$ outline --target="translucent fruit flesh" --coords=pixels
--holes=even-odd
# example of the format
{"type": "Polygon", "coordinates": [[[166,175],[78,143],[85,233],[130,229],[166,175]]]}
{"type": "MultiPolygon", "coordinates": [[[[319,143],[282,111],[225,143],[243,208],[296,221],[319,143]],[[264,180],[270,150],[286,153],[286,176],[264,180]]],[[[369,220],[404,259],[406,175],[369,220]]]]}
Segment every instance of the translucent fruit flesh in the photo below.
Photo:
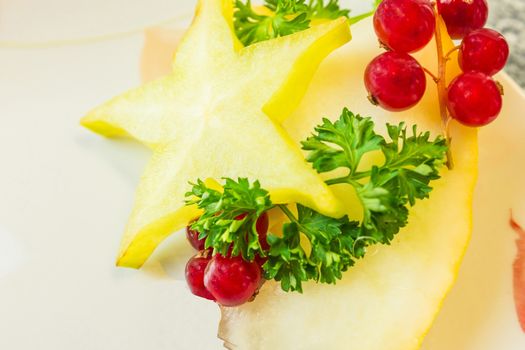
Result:
{"type": "MultiPolygon", "coordinates": [[[[318,349],[401,350],[417,349],[440,307],[442,300],[454,281],[457,270],[470,236],[472,195],[477,175],[477,132],[454,123],[452,130],[456,168],[452,171],[443,170],[443,179],[436,182],[430,199],[418,203],[411,213],[409,226],[403,229],[391,246],[373,247],[365,258],[347,272],[337,286],[308,283],[303,294],[283,293],[277,283],[269,281],[263,286],[255,301],[236,308],[223,308],[219,334],[229,349],[255,350],[270,349],[280,350],[291,349],[314,350],[318,349]]],[[[361,77],[366,66],[378,53],[370,20],[353,27],[354,41],[327,59],[322,65],[300,107],[284,124],[295,140],[302,140],[323,117],[337,117],[343,106],[348,106],[355,112],[372,116],[380,127],[386,122],[397,123],[403,120],[410,124],[417,123],[421,130],[431,130],[436,136],[441,130],[436,92],[429,79],[427,93],[415,108],[401,114],[388,112],[373,106],[367,100],[361,77]]],[[[417,55],[418,60],[427,67],[436,67],[434,44],[430,43],[428,48],[417,55]]],[[[360,208],[350,199],[354,196],[343,187],[337,187],[336,192],[349,208],[360,208]]],[[[459,73],[459,68],[451,64],[449,80],[459,73]]]]}
{"type": "MultiPolygon", "coordinates": [[[[265,283],[255,301],[239,308],[224,308],[219,333],[229,348],[254,350],[269,349],[281,350],[296,349],[315,350],[319,349],[400,350],[417,349],[439,308],[442,300],[455,278],[459,264],[470,235],[472,194],[477,174],[477,138],[475,130],[463,127],[453,122],[452,129],[454,140],[453,152],[457,163],[454,172],[444,171],[444,178],[436,183],[430,200],[419,202],[411,214],[409,227],[405,228],[390,247],[372,247],[367,257],[352,268],[336,286],[308,284],[303,295],[281,292],[278,284],[270,281],[265,283]]],[[[415,108],[401,114],[388,112],[373,106],[366,99],[367,94],[362,81],[362,75],[367,64],[381,52],[377,47],[371,22],[364,22],[353,27],[355,38],[344,50],[333,55],[322,65],[300,107],[283,125],[296,141],[304,139],[323,116],[336,118],[344,105],[350,107],[353,111],[372,116],[379,127],[386,122],[397,123],[403,120],[410,124],[417,123],[422,130],[431,130],[435,136],[441,131],[436,92],[432,81],[428,80],[427,94],[415,108]]],[[[429,47],[415,56],[426,67],[436,67],[435,49],[432,42],[429,47]]],[[[352,193],[344,187],[336,187],[336,192],[349,208],[359,208],[352,193]]],[[[277,232],[281,224],[273,212],[270,232],[277,232]]],[[[450,63],[448,82],[459,73],[459,68],[450,63]]],[[[357,210],[352,217],[359,217],[357,210]]],[[[453,56],[450,62],[458,62],[453,56]]]]}
{"type": "Polygon", "coordinates": [[[312,76],[321,60],[330,52],[350,40],[350,32],[345,20],[341,18],[293,35],[243,48],[234,36],[232,28],[232,2],[228,0],[200,0],[195,19],[177,49],[170,73],[113,99],[93,110],[81,121],[84,126],[105,136],[131,136],[151,148],[153,154],[139,185],[134,208],[123,238],[117,262],[119,266],[139,268],[167,236],[185,226],[200,213],[195,207],[185,207],[184,201],[189,181],[243,177],[259,180],[264,188],[268,189],[274,203],[300,202],[328,215],[343,216],[344,208],[331,191],[301,155],[299,146],[293,142],[277,122],[287,116],[300,101],[312,76]],[[269,154],[272,158],[273,166],[267,166],[269,154]]]}

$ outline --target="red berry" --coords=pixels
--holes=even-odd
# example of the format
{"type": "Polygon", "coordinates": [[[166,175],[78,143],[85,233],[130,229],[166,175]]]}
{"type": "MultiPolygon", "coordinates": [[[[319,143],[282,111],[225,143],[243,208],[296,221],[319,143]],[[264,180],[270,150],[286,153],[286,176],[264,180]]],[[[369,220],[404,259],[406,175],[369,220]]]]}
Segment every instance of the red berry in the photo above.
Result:
{"type": "MultiPolygon", "coordinates": [[[[269,226],[269,217],[267,213],[263,212],[259,217],[257,220],[256,225],[256,230],[258,234],[259,238],[259,242],[264,251],[269,249],[269,245],[267,242],[267,234],[269,226]]],[[[236,220],[240,220],[244,219],[247,215],[247,213],[243,213],[235,217],[236,220]]]]}
{"type": "Polygon", "coordinates": [[[507,61],[509,54],[509,47],[504,37],[496,31],[489,29],[483,28],[469,33],[463,40],[459,52],[459,63],[461,68],[464,72],[473,71],[479,71],[490,76],[494,75],[504,67],[507,61]]]}
{"type": "Polygon", "coordinates": [[[186,228],[186,236],[190,244],[197,250],[203,250],[205,246],[205,238],[201,239],[199,239],[199,232],[191,228],[191,222],[186,228]]]}
{"type": "Polygon", "coordinates": [[[374,25],[375,31],[380,41],[385,45],[392,50],[402,52],[414,52],[426,46],[433,36],[435,28],[435,19],[433,9],[429,1],[421,0],[384,0],[379,6],[374,15],[374,25]]]}
{"type": "MultiPolygon", "coordinates": [[[[264,251],[268,251],[270,247],[267,241],[267,236],[269,225],[269,217],[267,212],[263,212],[259,217],[256,222],[256,230],[258,234],[259,239],[259,243],[264,251]]],[[[267,260],[267,257],[263,257],[256,253],[254,260],[261,269],[262,271],[262,267],[267,260]]],[[[235,218],[239,220],[246,216],[246,214],[242,214],[238,216],[235,218]]]]}
{"type": "Polygon", "coordinates": [[[261,281],[261,271],[256,262],[248,262],[239,257],[224,257],[217,253],[212,259],[208,265],[204,275],[204,284],[207,289],[215,298],[217,302],[224,306],[237,306],[243,304],[248,301],[253,297],[260,285],[261,281]]]}
{"type": "Polygon", "coordinates": [[[468,72],[460,75],[449,85],[447,106],[452,117],[467,126],[479,127],[488,124],[494,120],[502,109],[502,99],[500,90],[492,78],[480,72],[468,72]]]}
{"type": "Polygon", "coordinates": [[[407,109],[415,105],[421,100],[426,88],[426,79],[424,71],[416,60],[406,53],[386,52],[374,59],[367,67],[365,73],[365,84],[370,96],[371,101],[388,110],[395,111],[399,111],[407,109]]]}
{"type": "Polygon", "coordinates": [[[187,283],[190,289],[193,294],[210,300],[216,300],[213,296],[206,288],[204,284],[204,274],[206,269],[211,259],[211,255],[205,252],[201,252],[190,259],[187,264],[185,270],[185,275],[187,283]]]}
{"type": "Polygon", "coordinates": [[[437,0],[438,13],[443,17],[449,34],[454,39],[461,39],[474,30],[482,28],[486,23],[488,16],[488,6],[486,0],[437,0]]]}
{"type": "Polygon", "coordinates": [[[261,214],[256,223],[256,228],[259,238],[259,242],[263,250],[267,251],[270,247],[267,241],[267,236],[269,225],[269,218],[268,214],[265,212],[261,214]]]}
{"type": "Polygon", "coordinates": [[[269,257],[262,257],[258,255],[256,255],[254,259],[254,260],[261,269],[262,269],[262,266],[267,262],[268,258],[269,257]]]}
{"type": "Polygon", "coordinates": [[[243,213],[238,215],[235,217],[235,220],[241,220],[245,218],[248,214],[247,213],[243,213]]]}

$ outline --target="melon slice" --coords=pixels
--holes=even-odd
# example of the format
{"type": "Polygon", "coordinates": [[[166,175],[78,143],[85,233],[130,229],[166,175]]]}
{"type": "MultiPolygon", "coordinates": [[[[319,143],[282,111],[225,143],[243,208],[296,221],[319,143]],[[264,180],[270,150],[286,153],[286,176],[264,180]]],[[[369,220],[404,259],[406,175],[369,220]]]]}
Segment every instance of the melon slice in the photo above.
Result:
{"type": "Polygon", "coordinates": [[[151,148],[154,153],[139,184],[134,208],[123,238],[117,262],[119,266],[139,268],[167,236],[183,227],[200,213],[195,207],[185,207],[185,194],[190,188],[188,182],[198,180],[245,177],[259,180],[262,186],[269,190],[273,203],[299,202],[329,215],[340,216],[345,214],[344,207],[310,165],[305,162],[299,148],[276,121],[288,116],[300,101],[320,61],[333,50],[350,40],[350,31],[345,19],[341,18],[289,36],[242,48],[232,29],[233,10],[231,0],[200,0],[193,23],[181,41],[174,58],[169,74],[123,94],[92,110],[81,122],[84,126],[105,136],[130,136],[151,148]]]}
{"type": "MultiPolygon", "coordinates": [[[[320,349],[387,350],[409,350],[418,348],[439,309],[443,299],[453,282],[470,237],[472,197],[477,175],[477,131],[454,124],[452,128],[453,150],[456,166],[453,171],[444,170],[442,179],[434,183],[434,189],[429,200],[418,202],[411,212],[408,226],[400,233],[391,246],[374,247],[365,258],[347,272],[336,286],[310,283],[305,286],[304,294],[284,293],[276,282],[267,282],[255,301],[238,308],[223,308],[219,334],[228,349],[257,350],[316,350],[320,349]]],[[[373,117],[378,126],[384,126],[385,122],[397,123],[403,119],[409,124],[417,123],[421,130],[429,130],[436,134],[441,131],[435,84],[429,79],[427,93],[422,102],[415,108],[403,113],[390,113],[371,105],[367,100],[363,84],[363,74],[366,64],[380,53],[370,19],[352,27],[354,40],[343,49],[331,55],[322,65],[300,107],[283,125],[296,141],[303,140],[323,116],[337,118],[343,106],[347,106],[354,112],[373,117]]],[[[431,69],[436,67],[435,44],[431,43],[425,50],[417,55],[421,63],[431,69]]],[[[341,186],[335,192],[352,209],[352,199],[341,186]]],[[[450,78],[459,72],[452,58],[450,65],[450,78]]]]}
{"type": "MultiPolygon", "coordinates": [[[[283,293],[277,283],[267,282],[254,302],[238,308],[223,308],[219,334],[229,349],[316,350],[320,349],[381,350],[409,350],[418,348],[454,279],[471,232],[471,211],[472,195],[477,175],[477,139],[475,130],[454,124],[452,130],[453,146],[456,168],[452,171],[444,171],[443,178],[437,182],[429,200],[419,202],[411,212],[410,225],[400,233],[391,246],[372,247],[367,256],[348,272],[336,286],[306,284],[304,294],[283,293]]],[[[434,84],[429,80],[427,95],[416,108],[404,113],[391,114],[368,104],[362,81],[362,74],[367,63],[380,52],[369,20],[352,27],[355,39],[342,50],[332,55],[323,63],[301,105],[283,125],[296,141],[303,139],[319,121],[322,116],[337,117],[342,107],[347,106],[356,112],[372,116],[380,128],[387,121],[394,123],[404,120],[408,123],[417,123],[422,130],[430,130],[436,134],[441,131],[434,84]]],[[[170,67],[160,67],[153,58],[167,47],[176,47],[177,31],[156,30],[147,33],[143,65],[145,76],[151,77],[170,67]],[[163,41],[159,42],[158,35],[162,35],[163,41]]],[[[429,69],[436,67],[435,50],[433,43],[416,56],[429,69]]],[[[335,193],[351,208],[353,202],[340,186],[335,193]]],[[[450,62],[449,79],[460,72],[453,64],[454,57],[450,62]]]]}

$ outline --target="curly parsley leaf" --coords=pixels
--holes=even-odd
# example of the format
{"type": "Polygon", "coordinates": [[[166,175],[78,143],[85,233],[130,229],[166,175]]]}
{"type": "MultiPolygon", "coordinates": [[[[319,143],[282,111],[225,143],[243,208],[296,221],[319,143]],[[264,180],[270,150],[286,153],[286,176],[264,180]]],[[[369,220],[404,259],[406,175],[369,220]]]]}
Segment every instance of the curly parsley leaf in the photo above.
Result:
{"type": "Polygon", "coordinates": [[[412,134],[410,137],[403,122],[397,126],[393,125],[387,125],[388,133],[391,141],[384,144],[382,150],[385,157],[385,163],[383,167],[395,176],[389,176],[383,175],[383,181],[393,189],[398,189],[399,196],[406,196],[411,206],[414,205],[416,199],[421,199],[428,198],[429,194],[432,189],[429,185],[430,180],[435,180],[439,178],[439,169],[444,165],[446,160],[447,144],[445,138],[439,137],[434,140],[430,140],[430,132],[418,133],[416,126],[412,126],[412,134]]]}
{"type": "Polygon", "coordinates": [[[266,279],[274,279],[281,282],[281,286],[284,291],[298,291],[302,292],[302,282],[311,279],[312,273],[312,267],[308,262],[308,258],[304,249],[301,244],[300,234],[296,222],[292,222],[283,224],[283,237],[278,237],[272,234],[268,235],[268,242],[270,246],[270,250],[268,253],[268,260],[263,266],[266,279]]]}
{"type": "Polygon", "coordinates": [[[307,159],[320,174],[341,168],[348,172],[345,176],[327,180],[328,185],[345,184],[353,186],[362,205],[363,215],[362,222],[350,221],[348,217],[332,218],[298,204],[296,216],[286,205],[277,205],[290,220],[283,225],[281,237],[268,233],[269,251],[263,251],[260,245],[256,228],[257,218],[264,212],[274,207],[267,191],[261,188],[259,182],[250,183],[247,179],[241,178],[237,181],[226,179],[222,191],[211,188],[199,179],[187,196],[187,205],[195,204],[203,210],[203,215],[191,226],[202,234],[200,238],[206,237],[206,247],[222,254],[242,255],[244,259],[251,261],[258,255],[268,257],[263,267],[266,278],[280,281],[283,290],[302,292],[303,282],[312,280],[323,283],[336,283],[345,271],[366,254],[367,247],[372,244],[389,244],[394,237],[408,222],[408,207],[415,204],[416,200],[427,198],[431,191],[430,182],[439,178],[439,170],[444,164],[447,148],[445,140],[441,137],[431,140],[429,132],[419,133],[414,125],[411,135],[403,122],[398,125],[387,125],[388,139],[376,133],[371,119],[362,117],[344,109],[339,119],[334,122],[324,119],[322,124],[315,128],[314,134],[301,144],[308,153],[307,159]],[[366,167],[363,161],[366,157],[368,162],[374,158],[366,156],[375,153],[381,154],[377,161],[366,167]]]}
{"type": "Polygon", "coordinates": [[[254,10],[250,0],[243,1],[241,0],[235,0],[234,25],[235,31],[240,41],[246,46],[258,42],[292,34],[309,28],[312,19],[335,19],[342,16],[348,17],[349,10],[341,9],[337,0],[330,0],[325,4],[324,0],[310,0],[307,4],[305,0],[265,0],[264,6],[267,11],[258,11],[254,10]]]}
{"type": "Polygon", "coordinates": [[[268,15],[258,13],[252,7],[251,0],[247,0],[245,4],[240,0],[235,0],[234,25],[236,34],[240,41],[246,46],[254,43],[292,34],[309,28],[310,24],[310,20],[307,13],[307,8],[303,0],[267,0],[265,5],[268,10],[272,11],[272,14],[268,15]]]}
{"type": "Polygon", "coordinates": [[[348,17],[351,10],[345,9],[341,9],[339,4],[339,0],[330,0],[325,4],[325,0],[310,0],[308,5],[310,12],[310,17],[316,19],[336,19],[340,17],[348,17]]]}
{"type": "Polygon", "coordinates": [[[315,128],[315,134],[307,138],[307,140],[302,142],[303,149],[309,152],[306,158],[319,173],[326,172],[342,167],[348,168],[351,174],[355,174],[362,157],[366,153],[381,149],[381,144],[384,140],[383,136],[377,135],[374,131],[374,124],[370,118],[363,118],[354,116],[349,110],[345,108],[340,118],[334,123],[324,117],[323,123],[315,128]]]}
{"type": "Polygon", "coordinates": [[[256,228],[256,223],[259,216],[272,207],[268,192],[262,188],[257,180],[252,184],[245,178],[240,178],[236,181],[227,178],[221,192],[208,186],[201,180],[193,183],[191,191],[186,194],[186,205],[197,205],[204,213],[192,224],[192,228],[200,232],[200,239],[206,238],[205,249],[212,247],[216,253],[226,256],[230,251],[232,256],[242,255],[245,260],[252,261],[256,254],[265,255],[260,245],[256,228]]]}
{"type": "Polygon", "coordinates": [[[323,124],[315,128],[315,133],[302,143],[304,150],[308,151],[307,159],[319,173],[329,172],[338,168],[345,168],[349,171],[346,176],[327,180],[330,185],[345,183],[353,186],[363,206],[363,235],[372,238],[378,242],[388,244],[401,227],[406,225],[408,217],[407,203],[414,206],[416,199],[427,198],[432,189],[429,185],[430,181],[439,179],[439,170],[444,164],[447,148],[445,139],[441,137],[431,140],[429,132],[419,134],[416,127],[412,127],[412,135],[408,134],[405,124],[393,125],[387,124],[389,141],[374,131],[374,124],[370,118],[364,118],[344,109],[339,119],[334,122],[324,119],[323,124]],[[379,151],[383,154],[384,162],[380,164],[372,164],[368,171],[359,171],[364,154],[379,151]]]}
{"type": "Polygon", "coordinates": [[[206,238],[205,247],[214,249],[215,253],[225,255],[229,253],[233,256],[242,255],[244,259],[250,261],[254,259],[256,254],[268,257],[267,261],[263,266],[266,278],[280,281],[283,289],[287,291],[302,291],[302,281],[313,280],[324,283],[335,283],[349,267],[353,265],[355,260],[364,255],[364,241],[359,240],[359,226],[357,222],[350,222],[346,216],[338,219],[325,216],[307,207],[297,205],[298,213],[297,217],[284,205],[278,206],[291,220],[284,224],[282,237],[269,234],[267,239],[270,246],[269,251],[262,251],[256,227],[256,221],[261,214],[273,207],[266,190],[262,189],[256,180],[252,185],[245,177],[236,180],[226,179],[222,191],[210,187],[200,180],[192,186],[192,190],[187,193],[187,205],[196,205],[203,210],[203,214],[192,224],[192,228],[201,233],[199,238],[206,238]],[[301,243],[301,234],[309,241],[310,248],[307,253],[301,243]]]}
{"type": "Polygon", "coordinates": [[[349,18],[350,10],[341,8],[338,0],[295,0],[265,0],[261,10],[255,10],[252,6],[251,0],[234,0],[235,11],[234,14],[234,26],[237,36],[242,43],[246,46],[262,41],[292,34],[309,28],[312,20],[329,20],[336,19],[340,17],[347,17],[350,25],[354,24],[374,14],[375,11],[382,0],[374,0],[372,10],[349,18]]]}
{"type": "Polygon", "coordinates": [[[285,206],[279,206],[291,221],[283,226],[283,237],[277,237],[269,234],[270,249],[267,262],[264,266],[267,278],[271,278],[281,282],[282,289],[286,291],[297,291],[302,292],[302,281],[313,280],[318,282],[335,284],[337,280],[342,279],[342,273],[352,266],[363,250],[356,251],[356,239],[359,234],[358,222],[350,222],[346,216],[339,219],[328,217],[301,205],[297,205],[298,214],[296,218],[292,212],[285,206]],[[301,233],[309,240],[310,250],[307,254],[301,245],[301,233]]]}

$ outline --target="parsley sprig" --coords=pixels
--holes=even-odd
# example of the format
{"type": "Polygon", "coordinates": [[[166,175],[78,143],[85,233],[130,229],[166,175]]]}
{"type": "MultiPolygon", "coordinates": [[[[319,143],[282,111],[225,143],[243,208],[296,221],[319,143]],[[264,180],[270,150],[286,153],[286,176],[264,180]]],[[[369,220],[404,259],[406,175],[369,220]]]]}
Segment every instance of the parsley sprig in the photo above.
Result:
{"type": "Polygon", "coordinates": [[[325,216],[311,209],[301,205],[297,205],[297,218],[287,206],[279,206],[291,221],[283,225],[283,236],[268,235],[268,240],[270,244],[269,259],[264,266],[266,279],[274,279],[281,282],[282,289],[286,291],[297,291],[302,292],[302,282],[312,280],[323,283],[330,283],[335,284],[337,280],[342,278],[342,273],[354,264],[355,259],[362,257],[364,253],[361,245],[366,242],[359,238],[359,223],[355,221],[349,221],[347,216],[338,219],[325,216]],[[308,253],[300,243],[303,234],[311,245],[308,253]]]}
{"type": "Polygon", "coordinates": [[[414,206],[416,199],[428,198],[431,189],[429,182],[439,178],[439,169],[443,166],[447,148],[445,139],[440,136],[430,141],[430,132],[418,133],[416,126],[412,126],[412,135],[409,134],[404,123],[397,125],[387,125],[389,140],[375,133],[373,121],[369,118],[364,118],[344,109],[339,119],[334,124],[327,119],[323,119],[323,124],[315,128],[315,133],[302,143],[303,149],[309,152],[307,159],[320,174],[339,168],[347,168],[348,174],[342,177],[326,180],[329,185],[348,184],[353,186],[363,206],[363,229],[368,237],[372,237],[380,243],[389,243],[400,228],[406,225],[408,214],[407,204],[414,206]],[[385,161],[380,165],[372,165],[369,170],[359,171],[363,155],[380,150],[385,161]]]}
{"type": "Polygon", "coordinates": [[[322,124],[316,127],[314,133],[301,144],[308,153],[307,159],[320,174],[343,168],[348,172],[343,176],[326,180],[328,185],[345,184],[353,187],[362,204],[363,218],[361,222],[352,221],[346,216],[339,218],[328,217],[307,207],[297,204],[297,216],[293,211],[293,206],[280,205],[276,206],[290,219],[282,227],[282,236],[268,234],[269,252],[263,252],[255,226],[258,217],[264,212],[275,207],[271,202],[268,192],[262,189],[257,180],[252,184],[246,179],[226,179],[222,192],[209,188],[203,181],[198,181],[187,195],[189,204],[197,204],[204,214],[192,225],[206,238],[206,247],[213,247],[216,253],[227,254],[230,249],[233,256],[241,255],[248,260],[253,260],[256,254],[268,257],[264,266],[265,278],[280,281],[283,291],[302,291],[303,281],[312,280],[323,283],[336,283],[345,271],[366,254],[367,247],[372,244],[388,244],[408,221],[408,207],[415,205],[416,200],[428,198],[431,191],[430,182],[439,178],[439,171],[445,162],[447,148],[445,140],[440,136],[432,140],[429,132],[419,133],[414,125],[410,134],[404,123],[397,125],[387,124],[387,138],[376,133],[372,119],[362,117],[344,109],[339,119],[334,122],[324,118],[322,124]],[[378,160],[364,170],[363,158],[375,154],[378,160]],[[301,237],[306,238],[309,248],[303,246],[301,237]],[[241,214],[245,215],[242,220],[238,219],[241,214]]]}
{"type": "Polygon", "coordinates": [[[262,188],[257,180],[252,185],[246,178],[241,178],[235,181],[226,177],[222,192],[209,186],[201,180],[193,183],[191,191],[186,194],[186,205],[197,205],[204,213],[192,224],[192,228],[200,232],[199,239],[206,238],[205,249],[212,247],[216,253],[226,256],[230,249],[233,256],[241,255],[245,260],[252,261],[256,254],[265,255],[259,243],[256,227],[256,221],[261,214],[272,207],[268,192],[262,188]]]}
{"type": "MultiPolygon", "coordinates": [[[[311,24],[312,20],[333,19],[341,17],[349,17],[350,10],[341,8],[338,0],[264,0],[264,10],[255,10],[252,6],[251,0],[234,0],[235,9],[234,16],[234,25],[235,31],[240,41],[246,46],[258,42],[292,34],[309,28],[311,24]]],[[[380,0],[374,0],[374,10],[354,17],[349,18],[350,25],[360,20],[372,15],[380,0]]]]}

